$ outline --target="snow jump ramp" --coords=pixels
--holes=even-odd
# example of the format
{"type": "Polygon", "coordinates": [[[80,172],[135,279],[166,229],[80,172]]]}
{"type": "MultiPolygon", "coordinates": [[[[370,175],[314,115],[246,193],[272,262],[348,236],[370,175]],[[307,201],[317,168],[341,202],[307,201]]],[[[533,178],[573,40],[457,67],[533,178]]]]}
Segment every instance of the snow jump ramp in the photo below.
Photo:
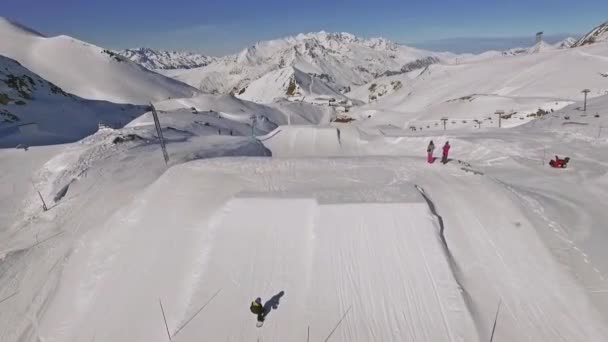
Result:
{"type": "Polygon", "coordinates": [[[277,130],[264,137],[258,138],[263,142],[265,146],[271,150],[274,157],[290,157],[294,156],[303,157],[339,156],[345,153],[341,145],[342,135],[340,130],[334,127],[328,126],[323,127],[315,126],[280,126],[277,130]]]}
{"type": "Polygon", "coordinates": [[[246,340],[258,335],[263,341],[282,341],[305,340],[310,328],[310,341],[324,341],[334,329],[331,341],[459,341],[473,334],[474,328],[448,264],[438,233],[438,226],[426,203],[420,201],[404,203],[332,203],[329,199],[291,198],[255,197],[251,195],[230,200],[214,219],[212,247],[203,271],[206,289],[223,288],[222,297],[208,308],[214,313],[206,315],[204,326],[191,327],[191,336],[208,340],[246,340]],[[259,296],[265,301],[283,290],[284,294],[278,307],[269,314],[262,330],[256,330],[254,317],[245,307],[251,300],[259,296]],[[342,316],[342,322],[335,328],[342,316]]]}
{"type": "MultiPolygon", "coordinates": [[[[165,341],[167,337],[159,305],[161,298],[170,335],[187,323],[172,340],[177,341],[203,340],[208,341],[333,341],[471,341],[474,327],[445,255],[436,219],[413,186],[379,194],[375,188],[327,189],[293,188],[289,189],[248,187],[225,188],[211,196],[209,190],[227,175],[204,167],[217,180],[209,183],[209,177],[189,177],[201,171],[184,165],[171,171],[172,177],[163,177],[142,197],[109,222],[98,234],[91,234],[83,242],[88,248],[78,249],[65,270],[65,278],[49,306],[48,315],[40,324],[42,333],[52,341],[84,340],[123,341],[165,341]],[[258,296],[265,302],[282,292],[279,303],[268,315],[262,328],[256,328],[256,317],[249,310],[249,303],[258,296]],[[171,212],[158,216],[167,200],[171,201],[171,212]],[[196,184],[196,191],[192,191],[195,178],[204,182],[196,184]]],[[[267,164],[262,160],[251,166],[257,170],[267,164]]],[[[219,160],[220,170],[233,167],[219,160]]],[[[265,184],[260,177],[255,184],[265,184]]]]}

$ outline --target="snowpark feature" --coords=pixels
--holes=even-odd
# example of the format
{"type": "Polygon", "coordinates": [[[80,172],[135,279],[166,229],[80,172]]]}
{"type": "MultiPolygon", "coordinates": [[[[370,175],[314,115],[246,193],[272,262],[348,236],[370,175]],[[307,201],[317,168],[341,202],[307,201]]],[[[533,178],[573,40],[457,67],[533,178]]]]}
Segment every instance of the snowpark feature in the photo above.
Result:
{"type": "MultiPolygon", "coordinates": [[[[132,130],[143,136],[147,126],[136,125],[121,131],[104,130],[74,151],[79,158],[58,156],[44,167],[56,190],[42,188],[45,198],[59,189],[76,174],[103,174],[97,181],[79,176],[60,206],[19,224],[6,245],[24,247],[4,249],[9,272],[3,279],[21,287],[7,286],[2,295],[18,289],[18,296],[4,303],[18,312],[36,310],[35,330],[4,315],[3,339],[12,340],[17,336],[41,337],[49,341],[102,340],[125,341],[139,340],[158,341],[167,339],[158,302],[161,298],[169,329],[175,341],[205,338],[213,340],[258,338],[277,341],[302,339],[310,332],[311,340],[354,341],[384,340],[456,341],[487,340],[498,305],[502,302],[496,335],[497,340],[552,340],[562,338],[571,341],[604,340],[607,335],[602,317],[585,288],[556,260],[539,231],[536,213],[520,205],[520,197],[495,179],[464,172],[456,162],[430,169],[415,156],[424,148],[426,137],[370,138],[342,126],[339,141],[336,128],[280,127],[263,142],[279,158],[267,159],[217,159],[176,165],[163,174],[158,146],[134,142],[99,154],[112,138],[132,130]],[[258,330],[246,304],[259,295],[265,300],[284,290],[279,307],[270,313],[263,328],[258,330]],[[281,139],[300,140],[328,158],[294,158],[308,155],[308,146],[298,143],[280,153],[281,139]],[[116,192],[128,195],[100,212],[92,211],[116,192]],[[367,158],[339,158],[341,142],[367,158]],[[17,270],[25,263],[40,271],[24,279],[17,270]],[[53,260],[62,260],[69,250],[69,257],[58,270],[53,260]],[[44,226],[38,239],[45,243],[35,246],[35,233],[44,226]],[[131,180],[117,188],[114,178],[131,180]],[[53,222],[61,216],[63,224],[52,230],[53,222]],[[97,152],[84,158],[89,145],[97,152]],[[419,186],[431,202],[427,202],[415,186],[419,186]],[[37,256],[46,251],[53,251],[45,259],[37,256]],[[479,192],[492,201],[479,201],[479,192]],[[35,247],[26,247],[32,238],[35,247]]],[[[466,139],[477,139],[467,132],[459,138],[450,138],[458,153],[479,165],[494,165],[499,151],[491,146],[483,153],[466,139]]],[[[209,144],[211,137],[178,139],[167,134],[174,164],[182,153],[188,159],[204,157],[188,153],[209,144]]],[[[531,144],[539,139],[537,128],[527,136],[531,144]]],[[[574,266],[579,255],[572,254],[563,259],[574,266]]],[[[228,140],[211,146],[206,149],[220,151],[228,140]]],[[[505,140],[510,136],[521,141],[522,136],[503,131],[505,140]]],[[[485,174],[498,171],[494,166],[484,166],[485,174]]],[[[575,242],[576,249],[590,251],[575,242]]]]}
{"type": "MultiPolygon", "coordinates": [[[[258,294],[264,295],[264,301],[282,290],[285,294],[278,309],[268,315],[261,335],[276,341],[295,340],[298,329],[304,337],[309,324],[313,341],[324,339],[344,312],[352,307],[349,318],[335,336],[336,340],[368,340],[374,337],[384,340],[420,339],[425,340],[455,340],[474,333],[473,327],[437,236],[438,227],[427,207],[413,187],[393,199],[396,203],[366,204],[366,191],[353,191],[349,204],[333,204],[335,193],[309,194],[310,198],[289,198],[269,190],[266,186],[302,186],[285,180],[266,184],[246,181],[250,176],[272,169],[283,169],[298,165],[267,160],[246,162],[235,160],[226,162],[194,164],[173,169],[148,190],[146,195],[125,211],[126,217],[118,214],[100,233],[87,237],[66,268],[65,278],[81,274],[84,268],[100,270],[89,274],[95,279],[93,288],[63,284],[56,296],[58,303],[78,298],[74,307],[59,306],[62,311],[56,311],[51,303],[48,322],[41,322],[41,328],[49,333],[46,338],[62,340],[87,340],[92,338],[91,331],[100,330],[94,335],[103,340],[156,340],[163,335],[163,324],[151,329],[147,324],[125,328],[129,317],[140,317],[142,323],[158,321],[157,297],[162,298],[171,334],[217,291],[222,290],[200,315],[202,325],[182,330],[179,339],[243,340],[256,332],[253,318],[243,305],[258,294]],[[172,201],[179,210],[161,220],[153,214],[163,207],[168,193],[183,194],[172,201]],[[215,184],[225,183],[229,178],[234,180],[228,191],[218,193],[215,184]],[[238,174],[212,175],[225,168],[239,165],[238,174]],[[410,303],[421,309],[403,313],[400,303],[410,303]],[[147,283],[146,289],[135,294],[133,285],[147,283]],[[98,323],[102,317],[112,317],[102,330],[98,323]],[[394,317],[394,322],[373,319],[386,315],[394,317]],[[167,242],[181,246],[178,250],[166,249],[167,242]],[[401,272],[391,266],[397,260],[402,261],[401,272]],[[411,286],[411,293],[401,291],[403,282],[411,286]],[[208,212],[209,220],[200,222],[200,214],[208,212]],[[109,298],[87,304],[87,298],[109,298]],[[273,216],[272,222],[265,219],[270,212],[273,216]],[[157,281],[162,273],[167,281],[157,281]],[[101,256],[112,254],[112,261],[101,256]],[[184,181],[165,181],[165,177],[184,181]],[[193,186],[201,191],[186,191],[193,186]],[[394,334],[395,329],[401,330],[404,334],[394,334]],[[124,302],[131,303],[124,311],[124,302]],[[404,228],[399,222],[409,222],[404,228]],[[58,322],[50,317],[62,317],[58,322]]],[[[375,202],[377,193],[372,192],[369,199],[375,202]]]]}

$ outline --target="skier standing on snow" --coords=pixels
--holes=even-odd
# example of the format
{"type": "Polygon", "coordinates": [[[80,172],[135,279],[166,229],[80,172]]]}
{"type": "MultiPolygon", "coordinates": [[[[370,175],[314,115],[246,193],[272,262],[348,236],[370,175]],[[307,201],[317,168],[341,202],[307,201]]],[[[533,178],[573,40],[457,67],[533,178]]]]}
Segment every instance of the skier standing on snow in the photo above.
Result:
{"type": "Polygon", "coordinates": [[[427,148],[427,159],[428,163],[433,163],[434,160],[433,155],[435,148],[435,146],[432,140],[431,140],[427,148]]]}
{"type": "Polygon", "coordinates": [[[443,150],[442,159],[442,163],[445,164],[448,162],[448,154],[451,146],[447,140],[442,149],[443,150]]]}
{"type": "Polygon", "coordinates": [[[264,308],[261,301],[261,298],[256,298],[251,304],[250,309],[252,313],[257,315],[257,319],[260,323],[264,321],[264,308]]]}

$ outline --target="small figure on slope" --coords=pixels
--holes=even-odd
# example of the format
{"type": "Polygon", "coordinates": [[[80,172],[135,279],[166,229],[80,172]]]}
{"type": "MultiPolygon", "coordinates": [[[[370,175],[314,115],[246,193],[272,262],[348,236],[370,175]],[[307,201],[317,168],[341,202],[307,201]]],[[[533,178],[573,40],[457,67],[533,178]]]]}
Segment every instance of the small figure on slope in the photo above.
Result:
{"type": "Polygon", "coordinates": [[[442,149],[442,163],[445,164],[448,162],[448,156],[451,145],[449,143],[447,140],[442,149]]]}
{"type": "Polygon", "coordinates": [[[563,159],[561,159],[557,156],[555,156],[555,160],[550,160],[549,164],[554,168],[566,168],[568,163],[570,159],[571,158],[567,157],[563,159]]]}
{"type": "Polygon", "coordinates": [[[251,304],[250,309],[252,313],[257,315],[258,326],[262,326],[261,325],[264,321],[265,316],[265,312],[264,308],[262,304],[261,298],[256,298],[251,304]]]}
{"type": "Polygon", "coordinates": [[[427,148],[427,159],[428,163],[433,163],[434,161],[433,152],[434,154],[435,146],[432,140],[431,140],[427,148]]]}

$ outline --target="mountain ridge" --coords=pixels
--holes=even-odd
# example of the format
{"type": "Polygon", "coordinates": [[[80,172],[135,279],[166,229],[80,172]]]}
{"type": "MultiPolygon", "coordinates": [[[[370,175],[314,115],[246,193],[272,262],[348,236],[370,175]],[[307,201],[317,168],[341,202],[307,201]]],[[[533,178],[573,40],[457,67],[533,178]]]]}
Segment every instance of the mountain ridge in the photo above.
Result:
{"type": "Polygon", "coordinates": [[[143,47],[139,47],[139,48],[116,50],[114,52],[132,61],[141,65],[150,70],[164,70],[187,69],[191,69],[208,65],[217,59],[216,57],[208,56],[196,53],[184,51],[178,51],[160,50],[143,47]]]}
{"type": "Polygon", "coordinates": [[[148,70],[138,64],[124,58],[111,51],[66,35],[46,37],[27,27],[0,17],[0,54],[17,61],[28,69],[60,87],[65,91],[86,99],[108,101],[118,103],[146,104],[153,101],[174,97],[187,97],[196,94],[197,90],[178,81],[148,70]]]}
{"type": "Polygon", "coordinates": [[[362,38],[346,32],[334,33],[321,31],[298,34],[277,39],[257,42],[235,54],[219,58],[215,61],[204,67],[187,70],[170,70],[163,73],[208,93],[223,94],[239,94],[251,83],[272,72],[289,67],[293,67],[305,74],[318,76],[332,92],[344,93],[353,86],[365,84],[377,77],[386,73],[399,72],[404,68],[409,69],[415,64],[409,64],[430,57],[436,58],[426,61],[438,62],[452,58],[452,54],[430,52],[395,43],[385,38],[362,38]]]}

